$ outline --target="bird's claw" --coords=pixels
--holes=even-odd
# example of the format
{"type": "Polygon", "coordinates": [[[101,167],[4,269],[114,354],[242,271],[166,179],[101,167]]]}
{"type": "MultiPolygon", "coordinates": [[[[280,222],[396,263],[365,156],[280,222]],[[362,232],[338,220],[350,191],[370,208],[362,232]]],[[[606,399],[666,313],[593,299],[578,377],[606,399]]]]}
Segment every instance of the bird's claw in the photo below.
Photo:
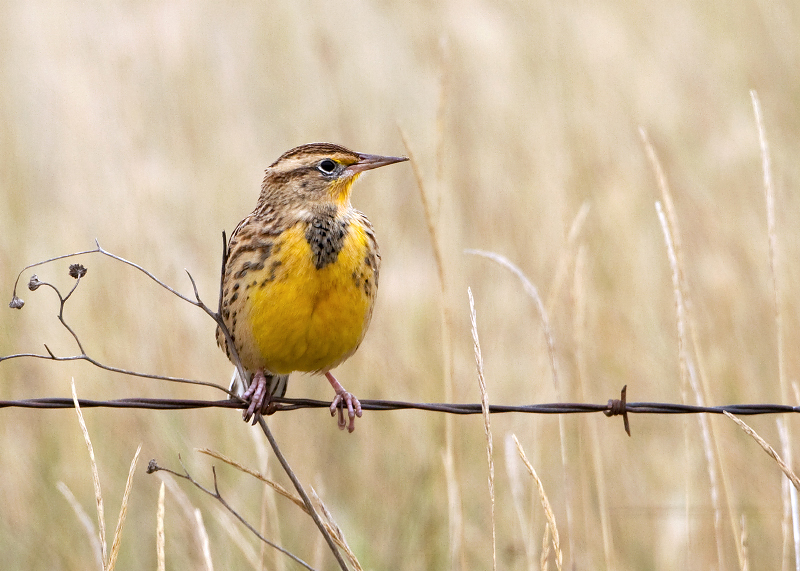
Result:
{"type": "Polygon", "coordinates": [[[349,433],[353,432],[355,428],[355,417],[362,417],[362,410],[360,401],[352,394],[342,389],[341,391],[337,390],[336,394],[330,406],[331,417],[338,413],[338,427],[343,430],[346,426],[349,433]],[[349,423],[345,420],[344,411],[346,405],[349,421],[349,423]]]}
{"type": "Polygon", "coordinates": [[[267,392],[267,383],[263,371],[259,370],[253,377],[251,384],[241,396],[242,399],[249,404],[248,408],[243,412],[243,421],[248,422],[253,418],[253,426],[257,423],[259,416],[263,413],[265,408],[268,407],[270,399],[266,398],[267,392]]]}

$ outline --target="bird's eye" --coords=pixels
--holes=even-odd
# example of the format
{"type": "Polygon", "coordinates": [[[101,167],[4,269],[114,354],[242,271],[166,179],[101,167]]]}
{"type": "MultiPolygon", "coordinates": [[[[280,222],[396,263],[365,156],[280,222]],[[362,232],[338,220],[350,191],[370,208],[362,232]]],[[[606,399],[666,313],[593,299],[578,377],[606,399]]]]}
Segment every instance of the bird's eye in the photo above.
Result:
{"type": "Polygon", "coordinates": [[[324,174],[329,174],[333,173],[336,168],[336,162],[330,159],[323,159],[318,165],[318,169],[324,174]]]}

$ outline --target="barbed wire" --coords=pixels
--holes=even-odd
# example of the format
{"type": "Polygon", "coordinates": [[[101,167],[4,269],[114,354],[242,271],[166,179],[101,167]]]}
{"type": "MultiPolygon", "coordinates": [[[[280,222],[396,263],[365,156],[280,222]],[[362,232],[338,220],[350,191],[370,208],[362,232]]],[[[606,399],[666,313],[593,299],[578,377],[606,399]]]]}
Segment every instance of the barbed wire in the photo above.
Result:
{"type": "MultiPolygon", "coordinates": [[[[696,414],[700,413],[719,414],[729,413],[740,416],[792,413],[800,413],[800,406],[769,404],[736,404],[709,406],[656,402],[625,402],[625,387],[620,399],[610,399],[607,404],[585,403],[545,403],[518,405],[507,405],[489,404],[490,414],[514,413],[547,414],[603,413],[607,416],[623,416],[628,434],[630,434],[627,418],[627,414],[696,414]]],[[[81,408],[113,408],[167,410],[183,410],[213,408],[244,409],[247,403],[231,400],[168,399],[134,397],[121,399],[107,400],[78,399],[81,408]]],[[[362,410],[381,411],[416,410],[463,415],[482,414],[481,403],[421,403],[376,399],[361,399],[362,410]]],[[[75,407],[72,398],[52,397],[15,400],[0,400],[0,408],[66,409],[75,407]]],[[[268,414],[305,409],[330,409],[330,402],[303,398],[273,398],[268,414]]]]}
{"type": "MultiPolygon", "coordinates": [[[[800,407],[772,404],[737,404],[714,406],[707,406],[654,402],[629,402],[621,412],[614,412],[612,405],[589,403],[547,403],[520,405],[489,405],[489,412],[493,414],[508,413],[563,414],[604,412],[609,416],[620,415],[624,412],[635,414],[692,414],[703,413],[722,414],[726,412],[738,415],[755,415],[793,413],[800,413],[800,407]]],[[[79,405],[83,408],[116,408],[172,410],[215,408],[244,409],[245,404],[229,400],[165,399],[135,397],[110,400],[79,399],[79,405]]],[[[463,415],[482,414],[481,403],[417,403],[401,401],[360,399],[362,409],[376,411],[407,410],[419,410],[463,415]]],[[[23,408],[54,409],[75,408],[72,399],[63,397],[43,397],[38,398],[15,400],[0,400],[0,408],[23,408]]],[[[298,398],[275,398],[270,412],[286,412],[301,409],[330,408],[330,401],[298,398]]]]}

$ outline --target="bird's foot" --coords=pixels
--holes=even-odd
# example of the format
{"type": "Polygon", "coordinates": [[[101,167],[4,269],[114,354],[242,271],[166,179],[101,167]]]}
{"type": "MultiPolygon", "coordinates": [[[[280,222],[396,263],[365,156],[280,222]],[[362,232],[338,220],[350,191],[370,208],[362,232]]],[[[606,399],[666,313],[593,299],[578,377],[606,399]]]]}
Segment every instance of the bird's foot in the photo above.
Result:
{"type": "Polygon", "coordinates": [[[359,400],[352,394],[347,391],[330,372],[324,373],[336,393],[330,407],[331,416],[336,415],[338,410],[338,426],[341,430],[346,427],[351,434],[355,430],[354,418],[362,416],[362,409],[359,400]],[[346,405],[349,420],[349,424],[344,417],[344,409],[346,405]]]}
{"type": "Polygon", "coordinates": [[[258,418],[265,410],[269,405],[270,398],[267,394],[267,381],[265,376],[263,370],[259,369],[253,376],[252,380],[248,388],[241,396],[244,401],[249,404],[248,408],[243,411],[243,420],[248,423],[252,417],[254,425],[257,422],[258,418]]]}

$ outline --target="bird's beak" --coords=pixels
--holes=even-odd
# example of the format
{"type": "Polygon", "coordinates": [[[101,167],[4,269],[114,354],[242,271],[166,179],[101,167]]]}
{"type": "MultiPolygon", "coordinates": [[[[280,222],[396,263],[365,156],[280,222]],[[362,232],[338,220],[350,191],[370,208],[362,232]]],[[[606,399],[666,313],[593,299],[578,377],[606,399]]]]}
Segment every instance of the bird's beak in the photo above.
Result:
{"type": "Polygon", "coordinates": [[[359,160],[355,163],[349,166],[345,171],[351,174],[357,174],[369,170],[388,165],[400,162],[407,161],[408,157],[400,157],[384,156],[365,154],[358,154],[359,160]]]}

